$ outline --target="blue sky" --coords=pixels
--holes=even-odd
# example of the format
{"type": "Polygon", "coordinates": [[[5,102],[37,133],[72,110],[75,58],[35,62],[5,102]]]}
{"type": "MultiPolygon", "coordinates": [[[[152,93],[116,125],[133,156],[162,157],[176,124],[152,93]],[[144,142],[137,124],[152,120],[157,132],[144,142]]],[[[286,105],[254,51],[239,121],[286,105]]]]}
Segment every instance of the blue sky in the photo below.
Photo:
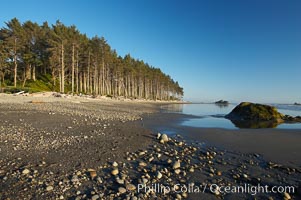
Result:
{"type": "Polygon", "coordinates": [[[29,20],[40,23],[47,20],[51,25],[58,19],[67,25],[76,25],[79,30],[91,37],[95,35],[104,36],[110,45],[122,56],[129,53],[136,58],[142,59],[153,66],[161,68],[163,72],[170,75],[183,86],[186,100],[207,102],[222,99],[238,102],[242,101],[286,103],[301,102],[301,1],[295,0],[198,0],[179,1],[173,0],[118,0],[94,0],[80,1],[54,0],[50,1],[30,0],[15,0],[13,6],[11,1],[1,1],[0,26],[4,26],[4,22],[16,17],[22,22],[29,20]]]}

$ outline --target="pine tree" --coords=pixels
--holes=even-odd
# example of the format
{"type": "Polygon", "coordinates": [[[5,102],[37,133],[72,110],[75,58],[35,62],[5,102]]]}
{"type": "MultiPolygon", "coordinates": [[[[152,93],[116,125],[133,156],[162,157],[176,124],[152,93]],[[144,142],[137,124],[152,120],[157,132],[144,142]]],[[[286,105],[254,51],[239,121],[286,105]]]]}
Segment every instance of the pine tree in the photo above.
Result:
{"type": "Polygon", "coordinates": [[[61,92],[82,93],[97,95],[106,95],[118,97],[160,100],[166,100],[181,99],[183,95],[183,88],[169,76],[165,74],[158,68],[152,66],[142,60],[133,59],[129,54],[124,57],[119,56],[115,50],[111,49],[105,38],[96,36],[90,39],[86,35],[79,32],[75,26],[66,26],[59,21],[50,27],[46,21],[40,26],[36,23],[29,21],[22,24],[15,18],[6,23],[7,28],[0,28],[0,87],[5,79],[13,81],[15,88],[18,81],[22,81],[23,88],[29,79],[34,81],[48,74],[52,77],[51,85],[53,90],[61,92]]]}

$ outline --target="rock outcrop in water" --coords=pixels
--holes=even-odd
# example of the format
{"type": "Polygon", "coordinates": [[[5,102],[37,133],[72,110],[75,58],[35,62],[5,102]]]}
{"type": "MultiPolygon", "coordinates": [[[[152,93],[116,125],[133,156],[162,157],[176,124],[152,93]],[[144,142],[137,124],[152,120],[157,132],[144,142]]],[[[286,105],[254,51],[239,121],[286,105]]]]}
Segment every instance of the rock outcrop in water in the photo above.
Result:
{"type": "Polygon", "coordinates": [[[296,123],[301,122],[301,118],[300,116],[294,117],[288,115],[284,115],[279,112],[278,111],[275,107],[267,105],[251,103],[249,102],[242,102],[232,110],[229,114],[225,116],[225,118],[230,119],[235,125],[236,126],[240,128],[272,128],[276,127],[281,123],[296,123]]]}
{"type": "Polygon", "coordinates": [[[217,104],[228,105],[230,103],[228,101],[220,100],[218,101],[216,101],[215,104],[217,104]]]}
{"type": "Polygon", "coordinates": [[[226,117],[227,118],[231,120],[246,121],[273,121],[282,122],[283,120],[284,115],[278,112],[276,108],[272,106],[247,102],[242,102],[231,111],[226,117]]]}

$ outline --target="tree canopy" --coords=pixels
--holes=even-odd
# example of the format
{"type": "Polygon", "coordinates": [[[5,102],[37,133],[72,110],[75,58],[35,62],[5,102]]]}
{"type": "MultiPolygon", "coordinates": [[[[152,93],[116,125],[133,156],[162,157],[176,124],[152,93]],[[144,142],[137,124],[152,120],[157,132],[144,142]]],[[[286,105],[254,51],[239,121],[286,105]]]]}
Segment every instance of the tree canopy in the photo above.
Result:
{"type": "Polygon", "coordinates": [[[21,23],[15,18],[6,23],[6,27],[0,28],[0,87],[11,85],[15,87],[26,87],[31,83],[37,81],[44,81],[54,91],[65,93],[81,93],[97,95],[123,96],[126,98],[139,98],[157,100],[164,100],[181,99],[183,95],[183,88],[168,75],[164,74],[161,70],[150,65],[142,60],[135,59],[129,54],[123,57],[119,56],[110,46],[103,37],[96,36],[89,38],[78,30],[74,25],[70,26],[66,26],[59,21],[50,26],[45,21],[42,25],[29,21],[21,23]],[[51,77],[46,80],[45,77],[51,77]]]}

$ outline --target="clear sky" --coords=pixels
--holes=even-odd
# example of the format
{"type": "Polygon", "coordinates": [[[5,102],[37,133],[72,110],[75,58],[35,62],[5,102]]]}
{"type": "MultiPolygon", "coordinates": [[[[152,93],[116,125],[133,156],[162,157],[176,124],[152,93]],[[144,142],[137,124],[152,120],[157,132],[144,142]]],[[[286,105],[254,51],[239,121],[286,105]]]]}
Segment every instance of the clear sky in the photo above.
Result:
{"type": "Polygon", "coordinates": [[[13,1],[1,1],[0,26],[4,26],[4,22],[16,17],[22,22],[29,20],[40,23],[47,20],[51,25],[58,19],[66,25],[76,25],[79,30],[91,37],[95,35],[104,36],[110,45],[122,56],[129,53],[136,58],[142,59],[151,65],[161,68],[163,72],[170,75],[184,87],[185,99],[195,101],[212,101],[223,99],[235,102],[244,101],[286,103],[301,102],[301,0],[293,0],[186,0],[107,0],[47,0],[15,0],[13,1]]]}

